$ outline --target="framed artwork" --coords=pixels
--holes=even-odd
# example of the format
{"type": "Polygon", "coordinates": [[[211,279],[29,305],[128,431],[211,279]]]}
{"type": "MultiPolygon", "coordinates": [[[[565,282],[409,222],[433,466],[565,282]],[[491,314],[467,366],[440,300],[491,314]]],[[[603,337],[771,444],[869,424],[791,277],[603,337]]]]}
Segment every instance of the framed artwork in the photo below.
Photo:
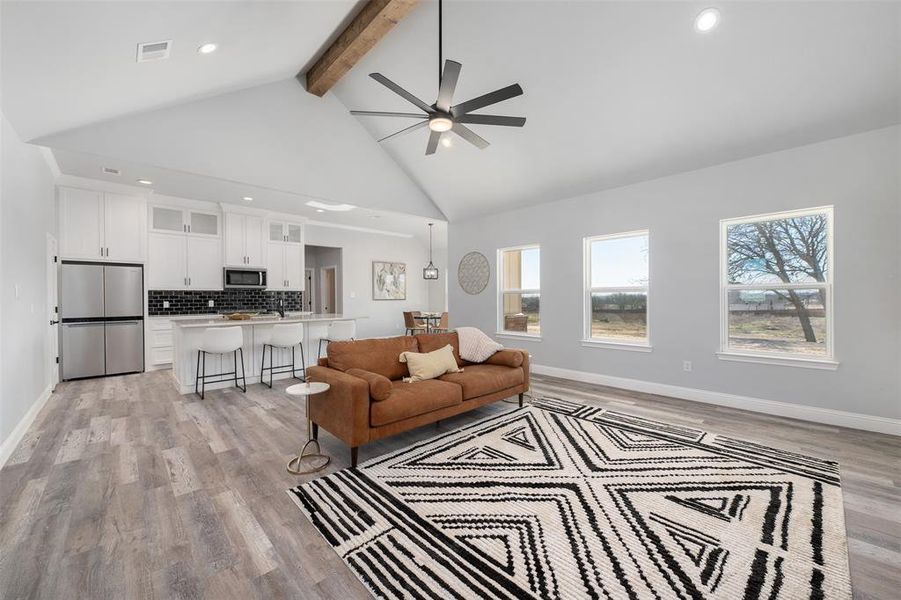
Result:
{"type": "Polygon", "coordinates": [[[379,261],[372,261],[372,286],[373,300],[406,300],[406,263],[379,261]]]}

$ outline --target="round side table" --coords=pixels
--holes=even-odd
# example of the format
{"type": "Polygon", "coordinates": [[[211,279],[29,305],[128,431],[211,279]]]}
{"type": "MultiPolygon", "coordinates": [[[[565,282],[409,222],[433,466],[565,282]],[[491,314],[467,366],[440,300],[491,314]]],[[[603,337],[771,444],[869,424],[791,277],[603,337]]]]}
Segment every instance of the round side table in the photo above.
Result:
{"type": "Polygon", "coordinates": [[[294,474],[308,474],[322,470],[330,461],[330,456],[321,453],[321,449],[318,440],[312,438],[312,422],[310,418],[310,404],[309,399],[311,395],[322,393],[329,389],[329,384],[318,382],[309,382],[290,386],[286,389],[286,393],[291,396],[301,396],[305,397],[308,426],[308,439],[296,457],[292,458],[287,465],[287,472],[294,474]],[[315,444],[315,452],[307,453],[307,449],[315,444]]]}

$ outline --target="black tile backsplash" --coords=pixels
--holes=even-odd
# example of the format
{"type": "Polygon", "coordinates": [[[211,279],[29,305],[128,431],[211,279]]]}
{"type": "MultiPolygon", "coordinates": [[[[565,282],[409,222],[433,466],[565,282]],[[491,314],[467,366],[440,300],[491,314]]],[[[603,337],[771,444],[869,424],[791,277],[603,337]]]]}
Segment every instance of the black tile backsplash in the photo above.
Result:
{"type": "Polygon", "coordinates": [[[271,291],[251,289],[229,289],[219,291],[148,290],[148,315],[153,316],[204,314],[245,310],[250,311],[259,311],[276,310],[279,297],[284,300],[285,311],[302,311],[302,298],[303,292],[271,291]],[[163,308],[163,301],[169,301],[169,308],[163,308]],[[210,300],[214,300],[214,307],[207,306],[210,300]]]}

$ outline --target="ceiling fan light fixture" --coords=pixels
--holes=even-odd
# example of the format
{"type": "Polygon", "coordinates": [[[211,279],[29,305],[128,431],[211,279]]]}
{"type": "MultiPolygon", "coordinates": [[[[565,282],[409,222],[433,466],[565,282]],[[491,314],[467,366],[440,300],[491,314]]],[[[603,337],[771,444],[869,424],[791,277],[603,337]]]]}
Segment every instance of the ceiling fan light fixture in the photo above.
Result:
{"type": "Polygon", "coordinates": [[[431,131],[442,133],[450,130],[453,126],[453,121],[449,117],[443,116],[435,116],[430,118],[428,126],[431,131]]]}

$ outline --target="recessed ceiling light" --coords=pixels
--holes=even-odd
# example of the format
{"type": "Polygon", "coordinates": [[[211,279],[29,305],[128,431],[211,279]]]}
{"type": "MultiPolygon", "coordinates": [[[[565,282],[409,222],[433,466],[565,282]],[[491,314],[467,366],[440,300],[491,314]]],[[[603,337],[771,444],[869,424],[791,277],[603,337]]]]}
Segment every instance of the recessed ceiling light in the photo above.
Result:
{"type": "Polygon", "coordinates": [[[317,214],[318,213],[322,213],[326,211],[323,209],[316,209],[317,214]]]}
{"type": "Polygon", "coordinates": [[[205,43],[198,47],[198,53],[205,54],[210,54],[216,51],[218,46],[214,43],[205,43]]]}
{"type": "Polygon", "coordinates": [[[245,196],[241,199],[247,202],[249,202],[253,201],[253,197],[247,196],[245,196]]]}
{"type": "Polygon", "coordinates": [[[441,144],[445,147],[451,147],[452,145],[452,141],[450,137],[448,137],[442,136],[441,140],[441,144]]]}
{"type": "Polygon", "coordinates": [[[695,27],[698,32],[708,32],[716,28],[720,20],[720,14],[717,8],[708,8],[699,13],[695,20],[695,27]]]}
{"type": "Polygon", "coordinates": [[[318,209],[330,211],[337,211],[341,212],[345,211],[349,211],[355,208],[355,205],[345,204],[332,204],[313,200],[306,202],[306,205],[318,209]]]}
{"type": "Polygon", "coordinates": [[[144,185],[151,185],[154,183],[150,180],[146,179],[139,179],[138,178],[137,183],[144,185]]]}

